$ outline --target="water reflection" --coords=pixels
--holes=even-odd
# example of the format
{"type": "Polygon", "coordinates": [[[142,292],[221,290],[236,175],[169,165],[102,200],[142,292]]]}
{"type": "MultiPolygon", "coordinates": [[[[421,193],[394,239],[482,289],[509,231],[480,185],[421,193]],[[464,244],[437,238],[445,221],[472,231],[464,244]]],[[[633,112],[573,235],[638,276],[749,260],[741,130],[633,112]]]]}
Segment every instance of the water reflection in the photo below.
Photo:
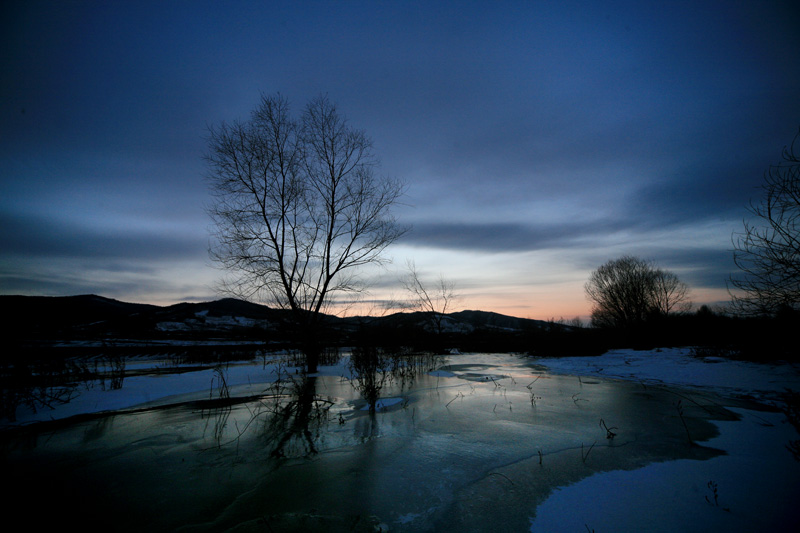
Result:
{"type": "MultiPolygon", "coordinates": [[[[213,440],[214,447],[242,445],[242,438],[250,442],[252,434],[271,458],[296,458],[312,456],[324,450],[363,443],[381,435],[377,414],[392,408],[406,408],[410,400],[395,397],[387,400],[383,395],[388,392],[397,395],[408,394],[419,377],[436,368],[441,360],[438,356],[390,351],[373,348],[361,348],[354,350],[349,362],[351,379],[287,373],[283,367],[276,371],[276,378],[255,401],[249,401],[232,410],[235,400],[230,398],[227,391],[218,393],[215,401],[202,402],[202,417],[205,421],[204,436],[213,440]],[[353,392],[366,402],[366,413],[362,412],[353,392]]],[[[217,378],[217,383],[225,383],[225,374],[220,372],[217,378]]]]}
{"type": "MultiPolygon", "coordinates": [[[[476,524],[501,523],[508,529],[525,530],[529,513],[551,490],[603,470],[629,468],[673,458],[707,458],[719,452],[687,444],[684,427],[674,408],[675,394],[658,388],[603,380],[590,382],[567,376],[552,376],[530,366],[521,358],[485,355],[452,357],[446,371],[430,374],[438,360],[407,355],[368,352],[352,366],[353,378],[281,374],[275,382],[260,386],[252,396],[238,398],[234,389],[220,395],[225,375],[210,395],[133,412],[70,422],[5,435],[4,459],[9,466],[8,483],[32,491],[54,480],[71,489],[63,508],[91,501],[106,510],[121,529],[170,531],[194,523],[198,530],[221,531],[273,515],[273,526],[292,517],[316,516],[313,511],[343,517],[378,515],[395,531],[468,530],[476,524]],[[380,402],[390,396],[403,400],[384,410],[380,402]]],[[[719,414],[690,408],[687,399],[686,422],[698,443],[715,431],[707,421],[719,414]]],[[[72,515],[87,523],[90,511],[73,511],[72,515]]],[[[22,495],[10,501],[25,510],[22,495]]]]}
{"type": "Polygon", "coordinates": [[[367,416],[356,418],[353,423],[353,436],[356,441],[363,444],[381,435],[379,419],[374,412],[370,412],[367,416]]]}
{"type": "Polygon", "coordinates": [[[368,404],[370,414],[375,414],[377,402],[381,391],[392,369],[397,366],[398,357],[393,357],[382,350],[374,347],[358,347],[353,349],[350,359],[350,368],[354,376],[354,382],[357,389],[368,404]]]}
{"type": "Polygon", "coordinates": [[[222,445],[228,426],[228,422],[232,412],[232,407],[229,405],[201,411],[201,416],[206,422],[203,435],[209,434],[209,429],[218,448],[222,445]]]}
{"type": "Polygon", "coordinates": [[[317,381],[316,376],[300,375],[299,377],[277,381],[271,387],[271,402],[263,402],[265,420],[262,427],[262,437],[270,449],[270,457],[301,457],[315,454],[319,451],[317,443],[331,419],[330,414],[331,407],[336,403],[335,399],[318,395],[316,391],[317,381]]]}
{"type": "Polygon", "coordinates": [[[417,377],[424,373],[433,371],[442,362],[443,358],[434,354],[397,351],[389,351],[379,348],[367,346],[363,346],[353,349],[350,359],[350,369],[353,375],[354,385],[361,395],[367,402],[370,413],[374,414],[383,389],[390,384],[402,393],[410,388],[414,383],[417,377]]]}

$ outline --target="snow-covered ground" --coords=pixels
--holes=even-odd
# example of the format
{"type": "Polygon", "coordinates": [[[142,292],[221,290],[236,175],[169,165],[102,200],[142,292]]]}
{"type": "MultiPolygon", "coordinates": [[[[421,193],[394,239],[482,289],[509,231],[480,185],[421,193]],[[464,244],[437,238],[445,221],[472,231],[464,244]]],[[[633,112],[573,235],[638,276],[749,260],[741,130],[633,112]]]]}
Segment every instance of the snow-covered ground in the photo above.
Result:
{"type": "Polygon", "coordinates": [[[596,474],[569,486],[558,489],[536,509],[536,515],[531,521],[531,533],[596,531],[703,532],[721,531],[730,532],[795,532],[799,526],[797,505],[800,499],[800,466],[785,447],[789,439],[798,439],[797,434],[781,413],[765,413],[733,408],[742,420],[716,422],[721,434],[703,445],[727,451],[727,455],[704,461],[678,460],[652,464],[634,471],[615,471],[596,474]]]}
{"type": "MultiPolygon", "coordinates": [[[[531,521],[531,532],[622,531],[683,531],[799,531],[800,527],[797,505],[800,500],[800,463],[793,458],[786,445],[800,437],[782,412],[768,412],[732,408],[741,420],[715,422],[721,434],[702,445],[724,450],[726,455],[704,461],[678,460],[652,464],[637,470],[600,473],[556,491],[539,507],[531,521]]],[[[780,408],[780,396],[788,390],[800,391],[800,367],[795,364],[761,364],[715,358],[694,358],[689,349],[665,349],[653,351],[614,350],[597,357],[547,358],[535,361],[555,373],[611,377],[653,384],[676,385],[728,396],[756,398],[780,408]]]]}
{"type": "Polygon", "coordinates": [[[725,396],[749,397],[764,400],[771,400],[788,390],[800,391],[800,364],[783,362],[770,364],[733,360],[716,357],[692,357],[692,348],[669,348],[652,350],[611,350],[600,356],[588,357],[541,358],[533,360],[554,373],[583,376],[601,376],[654,384],[673,385],[712,392],[725,396]]]}

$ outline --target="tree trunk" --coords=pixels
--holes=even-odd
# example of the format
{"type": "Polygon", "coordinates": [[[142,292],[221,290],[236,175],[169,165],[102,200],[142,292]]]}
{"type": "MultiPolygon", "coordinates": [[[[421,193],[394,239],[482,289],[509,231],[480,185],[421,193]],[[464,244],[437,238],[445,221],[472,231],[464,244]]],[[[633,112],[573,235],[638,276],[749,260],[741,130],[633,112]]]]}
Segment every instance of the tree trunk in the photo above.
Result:
{"type": "Polygon", "coordinates": [[[308,374],[313,374],[317,372],[321,353],[322,350],[319,342],[315,335],[308,333],[306,333],[302,343],[303,348],[302,349],[306,359],[306,370],[308,374]]]}

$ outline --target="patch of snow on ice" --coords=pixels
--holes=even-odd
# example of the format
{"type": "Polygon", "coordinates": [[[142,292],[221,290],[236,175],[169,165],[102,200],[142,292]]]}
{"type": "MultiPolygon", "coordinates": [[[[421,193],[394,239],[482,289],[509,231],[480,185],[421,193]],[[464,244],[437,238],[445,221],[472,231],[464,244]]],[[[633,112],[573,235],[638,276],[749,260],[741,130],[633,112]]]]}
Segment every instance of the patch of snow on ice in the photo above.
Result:
{"type": "Polygon", "coordinates": [[[400,524],[409,524],[413,522],[422,516],[421,514],[417,513],[407,513],[407,514],[399,516],[396,522],[400,524]]]}
{"type": "MultiPolygon", "coordinates": [[[[376,403],[376,410],[380,411],[389,407],[397,404],[403,401],[403,398],[384,398],[382,399],[378,399],[376,403]]],[[[366,405],[360,410],[365,411],[369,410],[369,405],[366,405]]]]}
{"type": "Polygon", "coordinates": [[[731,360],[714,357],[701,358],[691,356],[691,348],[671,348],[645,351],[625,350],[611,350],[600,356],[535,359],[535,363],[545,366],[552,372],[560,374],[609,377],[642,382],[712,389],[723,395],[745,395],[760,398],[771,397],[788,389],[800,390],[800,366],[792,363],[770,364],[731,360]]]}

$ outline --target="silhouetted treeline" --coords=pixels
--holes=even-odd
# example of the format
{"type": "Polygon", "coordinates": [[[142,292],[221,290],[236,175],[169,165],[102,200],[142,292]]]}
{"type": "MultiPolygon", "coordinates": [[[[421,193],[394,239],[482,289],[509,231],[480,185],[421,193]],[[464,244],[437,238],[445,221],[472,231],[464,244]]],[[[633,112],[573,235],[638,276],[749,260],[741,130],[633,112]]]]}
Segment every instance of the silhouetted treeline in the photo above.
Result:
{"type": "Polygon", "coordinates": [[[788,310],[773,317],[744,317],[715,312],[704,305],[697,312],[674,314],[654,317],[637,328],[605,329],[601,336],[605,345],[609,348],[650,349],[660,347],[695,346],[698,354],[739,358],[756,361],[800,360],[797,348],[797,332],[800,325],[800,313],[788,310]]]}

